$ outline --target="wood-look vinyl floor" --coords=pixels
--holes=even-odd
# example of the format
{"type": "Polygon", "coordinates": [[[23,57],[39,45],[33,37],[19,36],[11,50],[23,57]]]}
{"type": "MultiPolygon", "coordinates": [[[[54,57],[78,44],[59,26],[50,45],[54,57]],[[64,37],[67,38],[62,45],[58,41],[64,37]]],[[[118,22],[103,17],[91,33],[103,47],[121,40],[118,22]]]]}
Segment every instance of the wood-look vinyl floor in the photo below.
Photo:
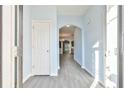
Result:
{"type": "MultiPolygon", "coordinates": [[[[59,66],[61,66],[59,71],[58,76],[33,76],[26,81],[23,86],[25,88],[90,88],[90,87],[92,84],[94,80],[95,79],[86,72],[86,71],[81,68],[79,64],[76,64],[78,63],[74,61],[76,60],[74,60],[72,55],[67,54],[65,55],[61,55],[60,62],[61,65],[59,66]]],[[[99,83],[96,87],[100,88],[102,87],[99,83]]]]}

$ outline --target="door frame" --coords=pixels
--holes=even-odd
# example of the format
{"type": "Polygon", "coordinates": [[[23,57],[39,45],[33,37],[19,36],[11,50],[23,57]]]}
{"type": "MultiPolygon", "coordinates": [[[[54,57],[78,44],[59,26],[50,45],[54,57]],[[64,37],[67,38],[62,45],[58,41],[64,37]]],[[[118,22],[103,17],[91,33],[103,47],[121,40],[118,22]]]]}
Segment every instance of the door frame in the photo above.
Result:
{"type": "Polygon", "coordinates": [[[122,37],[123,39],[122,34],[123,36],[122,27],[122,5],[118,5],[118,25],[117,23],[118,27],[118,87],[120,88],[124,87],[123,82],[123,51],[122,53],[123,49],[123,42],[122,37]]]}
{"type": "MultiPolygon", "coordinates": [[[[22,23],[23,15],[23,6],[17,5],[13,5],[11,6],[2,6],[2,31],[3,29],[2,33],[2,36],[5,36],[3,37],[2,38],[2,63],[3,61],[2,66],[2,87],[7,88],[7,87],[9,88],[22,87],[22,81],[21,81],[23,74],[20,72],[22,72],[22,68],[21,70],[20,68],[23,62],[19,58],[17,61],[17,57],[20,58],[19,55],[23,56],[22,55],[23,50],[20,47],[20,37],[24,37],[22,36],[20,36],[23,28],[22,26],[23,22],[22,23]],[[18,43],[18,46],[16,46],[15,42],[18,43]],[[4,15],[8,15],[7,17],[4,15]],[[17,68],[16,70],[14,69],[17,68]]],[[[21,39],[22,41],[24,40],[22,39],[21,39]]]]}
{"type": "MultiPolygon", "coordinates": [[[[122,51],[121,53],[122,49],[122,6],[120,5],[116,5],[118,6],[118,10],[117,13],[118,11],[117,17],[118,15],[117,24],[117,47],[118,51],[117,58],[117,86],[118,88],[122,88],[122,85],[123,81],[122,83],[123,78],[123,74],[122,69],[123,71],[122,64],[123,60],[122,59],[122,51]]],[[[104,62],[104,85],[106,88],[105,84],[106,86],[105,82],[107,81],[105,81],[106,67],[106,51],[107,45],[106,47],[107,43],[107,5],[105,8],[105,16],[106,18],[105,23],[106,25],[105,26],[104,39],[103,38],[104,44],[104,60],[103,58],[104,62]]]]}
{"type": "Polygon", "coordinates": [[[0,88],[2,88],[2,5],[0,5],[0,88]]]}
{"type": "Polygon", "coordinates": [[[106,67],[105,62],[106,64],[106,55],[105,57],[106,53],[106,33],[107,29],[105,28],[107,28],[106,24],[107,12],[106,14],[107,10],[106,12],[107,6],[105,4],[104,9],[104,13],[103,17],[104,15],[103,24],[103,57],[104,71],[104,81],[100,83],[104,86],[105,86],[105,79],[106,67]]]}
{"type": "Polygon", "coordinates": [[[15,31],[14,26],[15,28],[15,6],[2,6],[2,36],[5,36],[3,37],[2,38],[2,63],[3,61],[2,66],[2,87],[4,88],[8,88],[6,87],[10,88],[14,88],[14,75],[13,71],[15,70],[13,70],[14,66],[13,65],[14,63],[12,59],[12,46],[13,48],[12,43],[12,39],[14,38],[13,33],[15,31]],[[7,17],[4,15],[8,15],[7,17]]]}
{"type": "MultiPolygon", "coordinates": [[[[33,24],[36,23],[49,23],[50,27],[49,36],[49,75],[51,75],[51,65],[52,67],[51,62],[51,40],[52,26],[52,20],[32,20],[32,26],[31,39],[31,45],[32,45],[32,34],[34,29],[33,24]]],[[[34,75],[33,70],[33,59],[32,62],[32,66],[31,71],[32,77],[34,75]]],[[[31,51],[33,50],[32,48],[31,51]]],[[[32,56],[32,58],[33,58],[33,57],[32,56]]],[[[32,47],[32,46],[31,46],[31,47],[32,47]]]]}
{"type": "Polygon", "coordinates": [[[12,57],[11,55],[12,59],[12,87],[16,88],[20,88],[23,87],[23,6],[21,5],[16,5],[14,6],[13,7],[13,13],[12,18],[13,22],[12,35],[12,42],[11,40],[12,45],[12,49],[11,53],[12,51],[12,57]]]}

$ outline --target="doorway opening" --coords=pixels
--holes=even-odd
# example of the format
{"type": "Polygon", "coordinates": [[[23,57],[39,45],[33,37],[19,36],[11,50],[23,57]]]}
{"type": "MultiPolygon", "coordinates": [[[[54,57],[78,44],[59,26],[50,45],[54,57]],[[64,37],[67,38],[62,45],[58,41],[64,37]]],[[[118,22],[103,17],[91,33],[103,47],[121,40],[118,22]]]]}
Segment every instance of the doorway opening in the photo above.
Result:
{"type": "Polygon", "coordinates": [[[82,63],[81,64],[82,60],[82,40],[81,29],[79,27],[72,25],[68,25],[70,24],[66,25],[60,28],[59,31],[59,49],[60,61],[59,66],[61,69],[61,60],[63,57],[64,56],[72,56],[72,57],[81,67],[82,63]]]}
{"type": "Polygon", "coordinates": [[[65,26],[61,28],[60,27],[59,34],[59,46],[60,54],[74,54],[74,30],[75,30],[74,26],[70,26],[70,27],[65,26]]]}

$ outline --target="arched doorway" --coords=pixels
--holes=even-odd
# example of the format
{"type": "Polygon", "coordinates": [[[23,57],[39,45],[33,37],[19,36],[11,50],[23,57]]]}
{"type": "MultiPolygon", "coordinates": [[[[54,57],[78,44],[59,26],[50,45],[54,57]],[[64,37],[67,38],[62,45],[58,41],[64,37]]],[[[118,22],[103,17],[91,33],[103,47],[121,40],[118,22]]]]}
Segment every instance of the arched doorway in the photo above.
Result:
{"type": "MultiPolygon", "coordinates": [[[[62,26],[59,30],[59,54],[60,62],[61,62],[61,56],[64,55],[68,55],[72,56],[72,57],[75,61],[81,65],[82,65],[82,33],[80,28],[74,25],[70,25],[69,24],[62,26]]],[[[60,64],[62,64],[60,63],[59,62],[59,67],[61,68],[60,64]]]]}

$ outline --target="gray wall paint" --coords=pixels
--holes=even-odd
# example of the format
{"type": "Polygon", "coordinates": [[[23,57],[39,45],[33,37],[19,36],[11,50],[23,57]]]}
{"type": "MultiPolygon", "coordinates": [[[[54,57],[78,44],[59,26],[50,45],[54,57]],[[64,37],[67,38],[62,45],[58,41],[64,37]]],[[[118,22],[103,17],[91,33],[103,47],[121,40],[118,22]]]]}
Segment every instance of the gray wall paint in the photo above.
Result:
{"type": "Polygon", "coordinates": [[[86,13],[83,18],[84,26],[83,24],[85,32],[84,33],[85,37],[84,35],[85,39],[84,38],[85,42],[85,66],[86,70],[88,70],[94,77],[95,75],[95,71],[96,73],[95,68],[97,64],[96,63],[97,59],[98,60],[99,66],[98,75],[99,73],[99,80],[103,82],[104,80],[104,64],[103,60],[104,58],[103,51],[104,53],[103,45],[104,47],[103,39],[103,35],[104,31],[103,26],[106,24],[104,23],[105,21],[104,6],[92,6],[86,13]],[[96,53],[98,53],[98,57],[95,56],[97,56],[96,53]]]}
{"type": "Polygon", "coordinates": [[[30,6],[23,6],[23,80],[24,80],[31,74],[32,60],[31,47],[32,47],[31,42],[31,32],[32,28],[31,21],[30,6]]]}

